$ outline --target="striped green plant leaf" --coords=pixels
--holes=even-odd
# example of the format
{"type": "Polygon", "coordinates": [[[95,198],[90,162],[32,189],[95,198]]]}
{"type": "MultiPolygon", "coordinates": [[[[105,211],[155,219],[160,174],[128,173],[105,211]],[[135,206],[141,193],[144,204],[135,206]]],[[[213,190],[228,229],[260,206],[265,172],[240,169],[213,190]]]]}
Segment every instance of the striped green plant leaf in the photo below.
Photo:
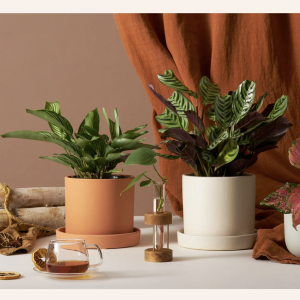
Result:
{"type": "Polygon", "coordinates": [[[247,132],[240,137],[239,145],[242,146],[249,145],[250,143],[250,138],[252,134],[252,130],[251,132],[247,132]]]}
{"type": "Polygon", "coordinates": [[[218,129],[218,125],[214,124],[210,124],[206,129],[206,135],[208,139],[209,140],[210,140],[210,136],[211,132],[215,130],[217,127],[218,129]]]}
{"type": "MultiPolygon", "coordinates": [[[[59,127],[49,122],[48,121],[49,126],[53,133],[62,139],[69,138],[68,134],[62,129],[59,127]]],[[[45,106],[45,110],[51,111],[56,113],[59,115],[61,115],[60,105],[58,101],[54,102],[46,102],[45,106]]]]}
{"type": "Polygon", "coordinates": [[[215,109],[215,105],[214,104],[210,106],[206,113],[206,115],[210,120],[215,121],[216,121],[215,109]]]}
{"type": "Polygon", "coordinates": [[[197,99],[198,98],[198,94],[197,93],[190,90],[179,81],[174,74],[172,70],[165,70],[165,71],[162,75],[158,74],[157,75],[158,78],[161,83],[182,93],[186,93],[191,96],[192,96],[197,99]]]}
{"type": "Polygon", "coordinates": [[[217,84],[212,84],[208,77],[204,76],[202,76],[202,77],[199,84],[199,90],[201,97],[203,105],[205,106],[209,104],[213,104],[215,100],[215,98],[220,92],[220,90],[217,84]]]}
{"type": "Polygon", "coordinates": [[[225,96],[221,96],[220,94],[216,96],[215,101],[215,105],[214,103],[216,121],[224,128],[228,128],[231,125],[232,121],[233,112],[232,111],[232,95],[228,94],[225,95],[225,96]]]}
{"type": "Polygon", "coordinates": [[[144,124],[146,125],[142,125],[135,128],[131,130],[129,130],[123,133],[125,134],[135,132],[141,129],[142,129],[146,128],[148,124],[144,124]]]}
{"type": "Polygon", "coordinates": [[[38,132],[45,136],[49,138],[53,139],[62,140],[55,134],[50,132],[44,131],[40,131],[38,132]]]}
{"type": "Polygon", "coordinates": [[[69,161],[69,160],[63,157],[53,156],[42,156],[38,158],[45,159],[64,165],[67,166],[71,168],[73,168],[72,164],[69,161]]]}
{"type": "Polygon", "coordinates": [[[228,131],[223,129],[220,127],[216,127],[210,132],[209,137],[209,144],[207,148],[207,150],[211,150],[218,146],[221,143],[226,140],[229,136],[228,131]]]}
{"type": "Polygon", "coordinates": [[[233,118],[234,124],[236,124],[248,113],[252,106],[255,96],[255,91],[256,85],[257,84],[252,81],[245,80],[240,84],[238,88],[233,94],[233,104],[232,102],[233,118]]]}
{"type": "Polygon", "coordinates": [[[26,109],[27,114],[28,113],[36,116],[47,121],[47,122],[52,124],[62,129],[68,134],[69,134],[71,137],[73,133],[73,129],[71,125],[68,120],[53,111],[43,110],[34,110],[26,109]]]}
{"type": "Polygon", "coordinates": [[[1,135],[3,138],[18,138],[25,139],[34,140],[53,143],[58,145],[67,150],[71,152],[77,156],[80,156],[80,149],[73,143],[66,140],[60,140],[56,138],[52,138],[48,136],[45,135],[45,132],[41,133],[42,132],[37,132],[26,130],[22,130],[24,131],[15,131],[11,132],[1,135]]]}
{"type": "Polygon", "coordinates": [[[156,120],[167,129],[172,128],[181,128],[181,124],[179,119],[177,115],[170,110],[167,106],[162,114],[155,117],[156,120]]]}
{"type": "Polygon", "coordinates": [[[93,168],[97,167],[97,163],[96,162],[90,155],[86,154],[87,155],[82,157],[82,161],[88,166],[86,167],[93,167],[93,168]]]}
{"type": "Polygon", "coordinates": [[[231,162],[232,161],[236,158],[239,152],[239,146],[236,140],[232,139],[229,139],[219,154],[216,160],[216,164],[220,167],[231,162]]]}
{"type": "Polygon", "coordinates": [[[97,108],[94,109],[87,114],[85,118],[80,125],[78,131],[78,133],[85,133],[85,131],[84,126],[88,126],[92,128],[98,133],[99,133],[99,128],[100,120],[99,113],[97,108]]]}
{"type": "MultiPolygon", "coordinates": [[[[110,119],[109,119],[105,109],[103,107],[103,113],[107,123],[108,124],[111,137],[112,140],[116,138],[117,137],[122,134],[122,133],[120,126],[118,131],[116,131],[116,123],[110,119]]],[[[115,111],[114,109],[114,113],[115,115],[115,111]]]]}
{"type": "Polygon", "coordinates": [[[80,148],[74,143],[76,142],[71,142],[66,140],[62,140],[61,143],[65,146],[61,146],[65,149],[68,150],[72,153],[78,157],[81,157],[82,156],[82,152],[80,148]]]}
{"type": "Polygon", "coordinates": [[[264,95],[260,97],[256,103],[255,102],[253,109],[252,107],[252,111],[259,111],[263,104],[264,100],[264,99],[268,94],[269,96],[269,93],[265,93],[264,95]]]}
{"type": "Polygon", "coordinates": [[[207,150],[203,150],[201,153],[202,156],[204,160],[205,160],[211,164],[214,164],[216,160],[215,159],[215,158],[211,152],[207,150]]]}
{"type": "Polygon", "coordinates": [[[135,139],[149,132],[147,131],[142,131],[140,132],[134,132],[124,133],[120,136],[118,137],[120,138],[124,138],[135,139]]]}
{"type": "Polygon", "coordinates": [[[73,155],[69,154],[61,153],[63,154],[54,154],[57,156],[61,158],[63,157],[64,158],[68,160],[66,161],[70,162],[68,163],[74,167],[83,168],[84,166],[81,160],[77,157],[73,155]]]}
{"type": "Polygon", "coordinates": [[[181,123],[182,127],[185,131],[187,131],[189,126],[189,121],[187,117],[184,112],[187,111],[195,111],[194,105],[181,93],[176,91],[174,91],[171,97],[167,99],[175,107],[178,114],[180,123],[181,123]]]}
{"type": "Polygon", "coordinates": [[[287,108],[288,104],[288,96],[286,95],[282,95],[275,103],[275,104],[272,110],[268,116],[268,121],[267,119],[266,123],[269,123],[273,121],[279,117],[283,115],[287,108]]]}

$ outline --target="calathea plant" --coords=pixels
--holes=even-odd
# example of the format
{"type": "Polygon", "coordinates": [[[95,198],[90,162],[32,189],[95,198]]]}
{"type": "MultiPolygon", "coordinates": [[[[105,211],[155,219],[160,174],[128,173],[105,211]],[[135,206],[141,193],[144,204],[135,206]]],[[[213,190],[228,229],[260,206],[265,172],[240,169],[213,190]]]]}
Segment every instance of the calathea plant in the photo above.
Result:
{"type": "MultiPolygon", "coordinates": [[[[31,131],[25,130],[10,132],[2,135],[3,138],[17,138],[34,140],[52,143],[57,145],[63,148],[64,152],[53,156],[41,156],[40,158],[50,160],[72,168],[76,177],[81,178],[106,179],[111,178],[112,174],[120,172],[116,168],[119,163],[126,161],[129,155],[124,152],[125,151],[140,149],[144,147],[147,154],[151,153],[152,159],[159,154],[148,148],[151,147],[155,149],[159,147],[141,143],[145,140],[144,139],[137,139],[148,131],[138,131],[145,128],[148,125],[143,125],[127,131],[123,133],[119,125],[119,117],[116,108],[114,111],[115,122],[109,119],[104,108],[102,109],[109,128],[111,140],[106,134],[99,134],[99,128],[100,118],[97,108],[89,112],[80,125],[77,133],[73,133],[73,128],[68,120],[62,116],[59,102],[46,102],[45,109],[37,110],[32,110],[26,109],[27,113],[31,114],[47,121],[52,132],[44,131],[31,131]]],[[[135,161],[129,157],[129,162],[145,165],[143,160],[135,161]]]]}
{"type": "Polygon", "coordinates": [[[220,90],[217,84],[212,84],[207,76],[202,77],[199,84],[199,92],[191,91],[179,81],[171,70],[166,70],[163,75],[157,75],[161,83],[175,90],[171,96],[167,99],[155,91],[153,85],[147,84],[154,94],[166,107],[163,113],[156,116],[156,120],[165,128],[159,129],[169,151],[179,157],[193,169],[195,176],[229,176],[242,175],[245,170],[256,162],[259,153],[276,148],[279,141],[292,125],[283,115],[287,108],[289,96],[283,95],[273,104],[269,104],[262,113],[258,113],[268,92],[263,95],[254,104],[256,83],[246,80],[241,83],[235,91],[230,91],[224,96],[220,94],[220,90]],[[205,109],[206,115],[212,122],[206,129],[203,122],[205,109]],[[196,99],[196,108],[191,102],[184,94],[188,95],[196,99]],[[198,112],[198,105],[200,95],[203,107],[201,113],[198,112]]]}
{"type": "MultiPolygon", "coordinates": [[[[296,227],[300,224],[300,184],[290,183],[286,183],[281,187],[274,192],[267,196],[261,203],[261,205],[265,205],[273,208],[279,212],[284,214],[288,214],[292,213],[292,218],[293,226],[297,231],[296,227]]],[[[292,144],[289,150],[289,160],[292,165],[300,170],[300,139],[296,139],[292,144]]]]}

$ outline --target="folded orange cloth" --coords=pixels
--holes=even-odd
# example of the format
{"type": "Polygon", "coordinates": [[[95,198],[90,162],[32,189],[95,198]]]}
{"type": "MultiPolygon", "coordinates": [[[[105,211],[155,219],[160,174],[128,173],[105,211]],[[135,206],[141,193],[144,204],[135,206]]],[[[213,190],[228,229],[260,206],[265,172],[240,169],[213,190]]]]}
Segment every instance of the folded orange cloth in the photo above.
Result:
{"type": "Polygon", "coordinates": [[[283,223],[272,229],[259,229],[257,239],[253,249],[252,257],[256,259],[267,259],[275,261],[280,263],[287,264],[296,264],[300,265],[300,258],[296,257],[290,253],[287,249],[285,244],[284,233],[284,225],[283,223]]]}

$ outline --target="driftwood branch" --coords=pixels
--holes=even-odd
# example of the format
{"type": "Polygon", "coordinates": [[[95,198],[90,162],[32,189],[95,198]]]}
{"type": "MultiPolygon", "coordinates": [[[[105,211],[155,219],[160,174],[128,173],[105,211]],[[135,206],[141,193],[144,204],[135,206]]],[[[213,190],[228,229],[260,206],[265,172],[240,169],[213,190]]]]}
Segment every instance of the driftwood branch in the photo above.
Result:
{"type": "MultiPolygon", "coordinates": [[[[9,209],[20,208],[46,207],[59,206],[65,206],[65,187],[37,187],[35,188],[19,188],[11,189],[9,204],[9,209]]],[[[0,208],[4,208],[4,193],[0,190],[0,208]]]]}
{"type": "MultiPolygon", "coordinates": [[[[22,221],[26,223],[30,223],[50,228],[55,229],[59,228],[64,226],[65,222],[64,218],[65,214],[65,206],[60,206],[58,207],[45,207],[23,208],[18,208],[12,210],[15,216],[19,217],[22,221]]],[[[9,222],[7,214],[4,209],[0,209],[0,230],[8,226],[9,222]]]]}

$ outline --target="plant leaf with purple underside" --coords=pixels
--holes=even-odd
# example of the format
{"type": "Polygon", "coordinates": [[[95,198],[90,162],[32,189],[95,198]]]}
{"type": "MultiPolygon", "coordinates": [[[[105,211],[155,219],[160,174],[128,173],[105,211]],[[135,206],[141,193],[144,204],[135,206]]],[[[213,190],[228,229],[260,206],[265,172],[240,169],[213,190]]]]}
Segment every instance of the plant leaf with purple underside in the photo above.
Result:
{"type": "Polygon", "coordinates": [[[269,113],[270,114],[274,107],[275,103],[271,104],[268,104],[268,105],[261,114],[265,117],[268,117],[269,113]]]}
{"type": "Polygon", "coordinates": [[[293,226],[297,231],[296,227],[300,224],[300,184],[296,185],[294,185],[290,190],[287,197],[287,203],[286,201],[287,206],[290,210],[292,212],[292,216],[293,226]]]}
{"type": "Polygon", "coordinates": [[[268,119],[266,118],[256,111],[251,111],[253,112],[250,112],[235,126],[235,130],[242,128],[247,129],[251,128],[257,125],[266,120],[268,119]]]}
{"type": "Polygon", "coordinates": [[[194,145],[196,144],[195,140],[191,137],[191,135],[182,129],[178,128],[171,128],[164,132],[164,137],[170,137],[176,140],[185,142],[189,142],[194,145]]]}
{"type": "Polygon", "coordinates": [[[291,146],[288,151],[289,155],[289,160],[292,166],[293,165],[295,167],[300,169],[300,138],[299,138],[295,140],[294,140],[291,146]]]}
{"type": "Polygon", "coordinates": [[[176,114],[177,114],[177,112],[174,106],[161,95],[155,91],[155,90],[152,84],[148,84],[148,86],[154,95],[167,107],[173,112],[176,114]]]}
{"type": "Polygon", "coordinates": [[[202,136],[198,136],[194,134],[190,134],[190,136],[194,139],[196,144],[199,148],[203,149],[207,146],[207,142],[202,136]]]}
{"type": "Polygon", "coordinates": [[[205,130],[205,127],[202,120],[201,119],[195,111],[189,110],[184,112],[187,117],[196,127],[199,130],[200,134],[204,134],[205,130]]]}
{"type": "Polygon", "coordinates": [[[186,147],[181,151],[180,155],[181,159],[189,165],[191,165],[195,166],[196,164],[197,158],[197,154],[195,149],[194,146],[189,143],[187,143],[186,147]]]}
{"type": "Polygon", "coordinates": [[[175,154],[180,155],[181,150],[185,147],[186,144],[184,142],[180,142],[175,140],[170,141],[169,139],[168,142],[166,145],[169,151],[175,154]]]}
{"type": "Polygon", "coordinates": [[[250,161],[249,159],[242,158],[238,158],[240,159],[237,159],[228,164],[229,167],[231,171],[231,174],[234,175],[239,172],[247,168],[250,161]]]}
{"type": "Polygon", "coordinates": [[[243,170],[250,167],[257,161],[258,157],[259,154],[266,151],[277,148],[277,146],[272,145],[269,145],[262,147],[255,150],[254,154],[250,154],[244,157],[245,158],[240,158],[229,163],[229,168],[231,169],[231,173],[235,173],[235,174],[242,171],[243,170]]]}
{"type": "Polygon", "coordinates": [[[258,145],[267,140],[282,136],[292,125],[287,119],[281,116],[275,120],[264,126],[260,128],[256,131],[252,133],[250,140],[250,150],[256,149],[258,145]]]}
{"type": "Polygon", "coordinates": [[[267,196],[260,204],[263,205],[273,208],[279,212],[284,214],[288,214],[292,212],[290,210],[286,203],[288,194],[290,190],[296,184],[290,183],[286,183],[286,184],[267,196]]]}

